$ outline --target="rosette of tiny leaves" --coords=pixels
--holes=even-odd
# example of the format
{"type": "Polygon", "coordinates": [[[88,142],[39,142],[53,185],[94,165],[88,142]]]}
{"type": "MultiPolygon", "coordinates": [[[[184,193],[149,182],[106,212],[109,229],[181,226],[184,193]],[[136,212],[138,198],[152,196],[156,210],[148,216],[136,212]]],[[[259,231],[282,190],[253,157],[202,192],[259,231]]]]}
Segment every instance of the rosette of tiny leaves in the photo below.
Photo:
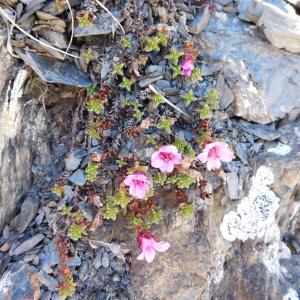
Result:
{"type": "Polygon", "coordinates": [[[87,96],[92,96],[96,94],[97,92],[97,88],[93,86],[91,86],[86,89],[87,96]]]}
{"type": "Polygon", "coordinates": [[[143,112],[138,109],[143,106],[142,105],[142,104],[137,101],[135,102],[134,102],[131,104],[133,108],[134,112],[134,116],[137,121],[140,121],[141,120],[143,116],[143,112]]]}
{"type": "Polygon", "coordinates": [[[193,69],[193,70],[190,77],[193,82],[196,82],[202,80],[202,73],[200,69],[198,68],[197,68],[193,69]]]}
{"type": "Polygon", "coordinates": [[[159,42],[158,38],[156,37],[151,38],[147,37],[146,39],[145,37],[144,44],[144,51],[147,52],[158,51],[156,52],[160,51],[159,42]]]}
{"type": "Polygon", "coordinates": [[[124,78],[123,76],[122,81],[119,86],[122,88],[126,89],[129,93],[131,91],[131,87],[133,83],[133,80],[129,79],[125,77],[124,78]]]}
{"type": "Polygon", "coordinates": [[[194,158],[196,154],[195,153],[195,152],[190,144],[184,140],[177,138],[175,140],[175,145],[179,152],[187,156],[194,158]]]}
{"type": "Polygon", "coordinates": [[[202,109],[201,108],[199,116],[201,120],[205,119],[208,119],[212,117],[212,113],[211,109],[207,103],[206,105],[204,105],[202,109]]]}
{"type": "Polygon", "coordinates": [[[211,109],[217,109],[218,107],[218,100],[219,94],[217,90],[215,89],[211,89],[203,98],[208,104],[211,109]]]}
{"type": "Polygon", "coordinates": [[[75,224],[71,224],[71,226],[69,227],[67,236],[71,238],[72,240],[77,241],[81,238],[82,238],[82,236],[87,234],[85,230],[81,225],[75,224]]]}
{"type": "Polygon", "coordinates": [[[156,140],[154,135],[148,135],[147,137],[146,144],[155,144],[155,142],[156,140]]]}
{"type": "Polygon", "coordinates": [[[193,94],[191,90],[190,92],[189,92],[183,96],[184,101],[187,106],[191,104],[192,102],[196,100],[196,99],[193,94]]]}
{"type": "Polygon", "coordinates": [[[113,71],[113,73],[120,76],[124,76],[123,68],[123,64],[114,64],[113,71]]]}
{"type": "Polygon", "coordinates": [[[173,68],[173,76],[172,74],[173,79],[177,77],[177,76],[181,74],[181,66],[176,66],[174,67],[173,68]]]}
{"type": "Polygon", "coordinates": [[[158,43],[162,45],[163,47],[167,47],[168,41],[168,35],[167,33],[158,31],[156,34],[157,40],[158,38],[158,43]]]}
{"type": "Polygon", "coordinates": [[[72,214],[72,209],[69,207],[65,205],[61,207],[61,214],[65,216],[71,216],[72,214]]]}
{"type": "MultiPolygon", "coordinates": [[[[180,52],[177,49],[173,48],[170,50],[170,52],[165,58],[169,60],[173,65],[177,66],[179,61],[179,58],[184,54],[180,52]]],[[[179,70],[180,71],[180,68],[179,66],[179,70]]],[[[181,73],[179,72],[179,74],[181,73]]]]}
{"type": "Polygon", "coordinates": [[[160,95],[156,94],[151,97],[151,101],[154,107],[157,107],[164,102],[163,97],[160,95]]]}
{"type": "Polygon", "coordinates": [[[179,207],[178,214],[182,217],[187,218],[191,217],[194,213],[195,209],[195,207],[194,203],[184,203],[179,207]]]}
{"type": "Polygon", "coordinates": [[[146,222],[151,225],[156,224],[158,224],[161,220],[163,215],[162,211],[159,207],[155,206],[154,206],[151,211],[149,215],[147,216],[147,220],[146,222]]]}
{"type": "Polygon", "coordinates": [[[89,163],[86,168],[85,171],[85,177],[87,181],[94,182],[96,180],[98,172],[98,166],[99,168],[98,164],[94,163],[89,163]]]}
{"type": "Polygon", "coordinates": [[[79,210],[73,213],[72,214],[72,219],[73,217],[75,221],[78,222],[78,223],[83,221],[85,217],[84,216],[83,212],[79,210]]]}
{"type": "Polygon", "coordinates": [[[114,220],[115,222],[118,212],[119,212],[119,208],[115,206],[111,203],[108,203],[104,205],[103,212],[103,218],[109,220],[114,220]]]}
{"type": "Polygon", "coordinates": [[[153,182],[156,184],[163,186],[165,184],[167,177],[167,175],[165,173],[161,172],[157,173],[157,174],[153,176],[153,182]]]}
{"type": "Polygon", "coordinates": [[[62,281],[57,289],[58,292],[60,297],[63,299],[65,299],[72,296],[74,293],[76,289],[76,283],[75,283],[71,274],[69,274],[65,276],[64,275],[62,281]]]}
{"type": "Polygon", "coordinates": [[[168,118],[162,117],[159,121],[157,125],[155,126],[158,128],[165,131],[166,133],[171,134],[172,132],[171,128],[174,123],[174,119],[170,118],[168,118]]]}
{"type": "Polygon", "coordinates": [[[90,20],[90,16],[89,12],[86,12],[81,15],[77,16],[76,15],[77,22],[78,20],[79,27],[88,26],[92,26],[93,24],[94,23],[90,20]]]}
{"type": "Polygon", "coordinates": [[[93,51],[90,50],[90,49],[85,53],[84,57],[85,55],[85,59],[87,64],[91,62],[94,58],[93,51]]]}
{"type": "Polygon", "coordinates": [[[167,183],[171,184],[175,184],[179,187],[177,188],[187,188],[192,184],[197,182],[196,179],[186,174],[175,174],[177,175],[173,175],[167,178],[167,183]]]}
{"type": "Polygon", "coordinates": [[[90,122],[85,130],[85,133],[91,138],[97,139],[100,140],[100,135],[98,131],[98,126],[99,128],[100,124],[95,122],[91,122],[91,124],[90,122]]]}
{"type": "Polygon", "coordinates": [[[92,99],[88,101],[86,105],[86,109],[91,112],[94,112],[95,114],[99,114],[103,113],[104,109],[103,102],[102,104],[101,100],[97,99],[92,99]]]}
{"type": "Polygon", "coordinates": [[[118,193],[114,195],[110,196],[107,197],[107,202],[112,204],[116,206],[120,206],[121,208],[125,208],[130,202],[132,199],[131,197],[127,195],[127,193],[125,189],[120,189],[118,193]]]}
{"type": "Polygon", "coordinates": [[[56,196],[61,197],[64,191],[64,186],[59,185],[55,185],[51,188],[51,192],[56,195],[56,196]]]}
{"type": "Polygon", "coordinates": [[[154,193],[154,188],[152,187],[150,187],[148,192],[145,196],[144,199],[147,200],[152,197],[153,197],[154,193]]]}
{"type": "Polygon", "coordinates": [[[130,39],[129,38],[125,38],[122,40],[122,44],[124,48],[131,48],[131,46],[132,44],[130,39]]]}

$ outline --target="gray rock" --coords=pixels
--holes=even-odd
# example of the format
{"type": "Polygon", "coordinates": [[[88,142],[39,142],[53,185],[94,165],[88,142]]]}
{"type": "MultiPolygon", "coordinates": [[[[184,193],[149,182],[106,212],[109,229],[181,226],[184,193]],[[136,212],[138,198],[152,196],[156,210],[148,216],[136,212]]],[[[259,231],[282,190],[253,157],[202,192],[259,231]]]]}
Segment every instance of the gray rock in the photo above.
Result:
{"type": "Polygon", "coordinates": [[[34,289],[32,286],[29,275],[36,271],[36,268],[26,263],[22,262],[16,262],[9,267],[9,269],[5,272],[0,280],[0,299],[6,300],[29,299],[34,299],[34,289]]]}
{"type": "Polygon", "coordinates": [[[242,120],[240,120],[240,123],[245,130],[252,133],[259,138],[260,138],[264,140],[270,141],[278,139],[280,136],[280,135],[279,131],[275,130],[270,126],[264,125],[258,125],[249,123],[242,120]]]}
{"type": "MultiPolygon", "coordinates": [[[[79,37],[95,35],[101,35],[108,34],[112,32],[112,26],[115,25],[115,21],[112,18],[108,13],[104,12],[99,15],[97,13],[97,16],[93,22],[94,23],[90,26],[80,26],[77,24],[74,31],[74,35],[75,37],[79,37]]],[[[121,12],[118,10],[114,9],[110,9],[114,16],[121,21],[120,16],[121,18],[121,12]]]]}
{"type": "Polygon", "coordinates": [[[298,55],[292,54],[282,50],[276,49],[267,42],[261,39],[258,31],[252,29],[246,24],[242,22],[237,18],[228,14],[221,13],[217,13],[218,18],[212,17],[210,22],[203,35],[211,56],[223,60],[223,73],[226,84],[233,94],[234,104],[233,102],[234,115],[239,116],[247,120],[263,124],[269,123],[279,119],[292,112],[295,108],[300,107],[300,98],[295,95],[300,94],[300,74],[298,71],[300,67],[300,63],[298,55]],[[222,36],[217,33],[223,32],[222,36]]]}
{"type": "Polygon", "coordinates": [[[226,180],[228,192],[228,197],[232,200],[240,199],[239,198],[239,179],[237,175],[237,172],[226,173],[226,180]]]}
{"type": "Polygon", "coordinates": [[[41,30],[40,32],[39,30],[39,35],[40,35],[47,40],[47,42],[57,48],[62,49],[66,49],[67,47],[67,42],[65,37],[63,33],[47,30],[41,30]]]}
{"type": "Polygon", "coordinates": [[[158,90],[163,91],[169,88],[171,88],[171,85],[169,81],[165,80],[158,80],[155,84],[155,86],[158,90]]]}
{"type": "Polygon", "coordinates": [[[52,267],[60,263],[60,256],[56,246],[56,242],[54,240],[47,245],[44,248],[45,254],[41,254],[40,256],[42,261],[42,266],[46,265],[46,264],[52,267]]]}
{"type": "Polygon", "coordinates": [[[216,0],[216,2],[224,6],[228,5],[233,3],[232,0],[216,0]]]}
{"type": "Polygon", "coordinates": [[[17,232],[21,233],[25,231],[29,225],[36,215],[38,210],[39,204],[38,200],[34,198],[26,198],[22,204],[21,207],[21,211],[19,215],[17,217],[17,221],[16,226],[15,228],[17,232]]]}
{"type": "Polygon", "coordinates": [[[294,9],[283,0],[269,1],[250,0],[246,1],[243,1],[237,6],[240,13],[240,18],[253,22],[262,28],[269,41],[276,47],[285,49],[294,53],[300,53],[300,17],[295,13],[294,9]]]}
{"type": "Polygon", "coordinates": [[[223,74],[220,74],[218,77],[217,81],[216,88],[219,93],[219,105],[220,109],[224,110],[230,106],[233,102],[234,98],[233,94],[229,87],[225,81],[223,74]]]}
{"type": "Polygon", "coordinates": [[[140,87],[143,88],[147,87],[151,84],[163,78],[163,76],[159,75],[161,76],[152,77],[148,77],[140,79],[139,84],[140,87]]]}
{"type": "Polygon", "coordinates": [[[194,18],[189,24],[188,26],[189,32],[193,33],[194,34],[198,34],[202,32],[204,30],[208,23],[210,15],[209,8],[209,7],[207,4],[202,12],[198,12],[194,18]]]}
{"type": "Polygon", "coordinates": [[[163,67],[160,65],[152,65],[148,66],[145,70],[145,74],[149,76],[150,77],[155,77],[161,75],[162,75],[163,71],[163,67]]]}
{"type": "Polygon", "coordinates": [[[44,81],[50,83],[57,83],[79,87],[89,87],[92,83],[91,79],[85,74],[78,69],[75,64],[65,63],[61,62],[42,56],[26,51],[24,52],[19,49],[15,49],[17,53],[24,62],[31,67],[40,78],[44,81]]]}
{"type": "Polygon", "coordinates": [[[78,169],[79,166],[84,156],[85,157],[87,155],[86,151],[82,150],[83,149],[79,149],[75,151],[71,153],[70,153],[66,161],[66,170],[70,171],[74,171],[74,170],[78,169]]]}
{"type": "Polygon", "coordinates": [[[109,258],[107,252],[104,252],[102,258],[101,262],[103,267],[106,268],[110,267],[109,266],[109,258]]]}
{"type": "Polygon", "coordinates": [[[102,265],[102,261],[103,251],[104,253],[103,248],[100,248],[97,252],[96,256],[93,262],[93,266],[97,269],[102,265]]]}
{"type": "Polygon", "coordinates": [[[73,267],[80,266],[81,264],[81,259],[76,253],[76,255],[72,257],[67,260],[67,263],[69,267],[73,267]]]}
{"type": "Polygon", "coordinates": [[[17,247],[12,251],[10,251],[10,254],[11,256],[16,255],[16,256],[27,252],[36,246],[39,242],[43,240],[45,236],[44,235],[40,233],[23,242],[17,247]]]}
{"type": "Polygon", "coordinates": [[[38,272],[38,277],[41,283],[47,287],[50,291],[55,292],[59,284],[57,280],[51,276],[50,276],[45,272],[41,270],[41,271],[38,272]]]}
{"type": "Polygon", "coordinates": [[[73,184],[77,185],[82,186],[86,183],[85,174],[83,170],[80,169],[76,171],[69,177],[68,176],[68,180],[72,182],[73,184]]]}
{"type": "Polygon", "coordinates": [[[94,218],[94,214],[91,206],[86,203],[82,202],[80,202],[79,205],[80,210],[83,212],[85,218],[90,222],[92,222],[94,218]]]}

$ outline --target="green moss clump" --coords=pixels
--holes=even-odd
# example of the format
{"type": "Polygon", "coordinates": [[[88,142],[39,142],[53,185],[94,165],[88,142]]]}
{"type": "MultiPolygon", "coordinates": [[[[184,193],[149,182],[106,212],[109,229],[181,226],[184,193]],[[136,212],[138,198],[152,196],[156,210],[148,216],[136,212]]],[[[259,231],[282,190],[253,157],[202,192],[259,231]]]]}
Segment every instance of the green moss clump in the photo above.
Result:
{"type": "Polygon", "coordinates": [[[198,68],[194,68],[190,77],[193,82],[201,81],[202,79],[202,73],[200,69],[198,68]]]}
{"type": "Polygon", "coordinates": [[[195,207],[194,203],[183,203],[180,207],[178,211],[178,213],[181,217],[188,218],[192,217],[194,213],[195,209],[195,207]]]}
{"type": "Polygon", "coordinates": [[[108,220],[112,220],[115,221],[118,213],[119,212],[119,208],[115,206],[111,203],[108,203],[104,206],[103,211],[103,218],[108,220]]]}
{"type": "Polygon", "coordinates": [[[165,184],[167,177],[168,176],[164,173],[160,172],[158,173],[154,176],[153,177],[153,182],[156,184],[158,184],[162,186],[165,184]]]}
{"type": "Polygon", "coordinates": [[[157,129],[158,128],[165,131],[166,133],[171,134],[172,132],[171,126],[172,127],[174,123],[174,119],[172,118],[168,118],[162,117],[159,121],[157,125],[157,129]]]}
{"type": "Polygon", "coordinates": [[[75,292],[76,288],[76,284],[71,274],[68,275],[63,277],[62,281],[57,289],[59,294],[62,299],[65,299],[72,296],[75,292]]]}
{"type": "Polygon", "coordinates": [[[197,182],[197,180],[196,179],[192,177],[187,174],[176,174],[167,178],[167,183],[174,184],[175,184],[179,187],[177,188],[189,188],[189,186],[197,182]]]}
{"type": "Polygon", "coordinates": [[[157,94],[156,94],[151,97],[151,101],[154,107],[158,107],[160,104],[164,103],[164,100],[162,96],[157,94]]]}
{"type": "Polygon", "coordinates": [[[124,76],[123,68],[123,64],[115,64],[113,68],[113,73],[120,76],[124,76]]]}
{"type": "Polygon", "coordinates": [[[87,127],[85,131],[87,135],[92,138],[101,139],[101,137],[98,131],[98,129],[101,124],[98,122],[90,122],[87,127]]]}
{"type": "Polygon", "coordinates": [[[178,51],[177,49],[173,48],[170,51],[170,52],[165,58],[169,60],[174,66],[177,66],[179,61],[179,59],[183,54],[183,53],[178,51]]]}
{"type": "Polygon", "coordinates": [[[196,100],[196,99],[193,94],[191,90],[190,92],[186,93],[188,94],[185,94],[183,98],[185,103],[187,106],[191,104],[192,102],[196,100]]]}
{"type": "Polygon", "coordinates": [[[145,52],[149,52],[156,51],[156,52],[160,51],[159,42],[160,42],[158,38],[156,37],[151,38],[147,37],[146,39],[145,37],[144,44],[144,50],[145,52]]]}
{"type": "Polygon", "coordinates": [[[131,91],[131,87],[133,83],[133,80],[129,79],[125,77],[123,77],[122,81],[119,86],[122,88],[126,89],[129,93],[131,91]]]}
{"type": "Polygon", "coordinates": [[[86,107],[87,110],[91,112],[94,112],[95,114],[99,114],[103,113],[104,109],[104,107],[102,101],[98,99],[91,99],[91,100],[87,102],[86,107]]]}
{"type": "Polygon", "coordinates": [[[194,158],[196,155],[196,154],[191,145],[187,142],[181,139],[177,138],[175,140],[175,145],[179,152],[187,156],[194,158]]]}
{"type": "Polygon", "coordinates": [[[89,163],[85,170],[85,176],[86,180],[90,182],[94,182],[96,180],[98,172],[99,165],[95,163],[89,163]]]}
{"type": "Polygon", "coordinates": [[[81,225],[75,224],[71,224],[71,226],[69,227],[67,236],[72,239],[72,240],[77,241],[81,238],[82,238],[82,236],[87,234],[85,230],[81,225]]]}

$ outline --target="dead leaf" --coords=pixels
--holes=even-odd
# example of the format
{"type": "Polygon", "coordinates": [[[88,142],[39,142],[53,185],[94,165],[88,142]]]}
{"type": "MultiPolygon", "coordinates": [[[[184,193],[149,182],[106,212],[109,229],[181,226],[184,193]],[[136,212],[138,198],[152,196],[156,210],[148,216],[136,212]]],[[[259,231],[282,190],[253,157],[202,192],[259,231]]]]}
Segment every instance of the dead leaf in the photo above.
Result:
{"type": "Polygon", "coordinates": [[[96,231],[98,227],[102,226],[103,223],[102,208],[99,208],[99,209],[92,222],[89,229],[90,229],[90,231],[94,232],[96,231]]]}
{"type": "Polygon", "coordinates": [[[39,300],[40,298],[40,288],[41,284],[37,274],[37,272],[34,272],[29,275],[31,284],[33,288],[34,292],[34,298],[32,299],[36,300],[39,300]]]}

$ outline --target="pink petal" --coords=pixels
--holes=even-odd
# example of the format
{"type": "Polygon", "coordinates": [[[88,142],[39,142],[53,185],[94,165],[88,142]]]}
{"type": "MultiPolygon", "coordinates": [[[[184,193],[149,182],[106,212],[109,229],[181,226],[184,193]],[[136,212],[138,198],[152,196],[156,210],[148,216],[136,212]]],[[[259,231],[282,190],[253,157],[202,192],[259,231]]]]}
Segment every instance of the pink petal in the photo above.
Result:
{"type": "Polygon", "coordinates": [[[148,247],[144,252],[145,258],[148,263],[154,262],[153,261],[155,257],[155,251],[152,247],[148,247]]]}
{"type": "Polygon", "coordinates": [[[174,163],[172,162],[165,162],[160,168],[161,171],[167,173],[171,173],[174,169],[174,163]]]}
{"type": "Polygon", "coordinates": [[[142,260],[146,257],[145,256],[144,252],[141,252],[140,255],[137,256],[137,260],[142,260]]]}
{"type": "Polygon", "coordinates": [[[234,155],[230,149],[228,149],[228,145],[226,144],[221,145],[223,146],[218,146],[217,148],[217,152],[218,156],[222,161],[226,162],[230,162],[234,157],[234,155]]]}
{"type": "Polygon", "coordinates": [[[169,249],[170,245],[168,242],[155,242],[155,244],[153,246],[154,249],[159,252],[164,252],[169,249]]]}
{"type": "Polygon", "coordinates": [[[221,162],[218,158],[214,157],[209,157],[208,161],[207,162],[207,169],[210,170],[219,169],[221,166],[221,162]]]}
{"type": "Polygon", "coordinates": [[[162,146],[159,150],[159,152],[164,152],[169,153],[176,154],[178,153],[178,149],[173,145],[165,145],[167,146],[162,146]]]}
{"type": "Polygon", "coordinates": [[[208,152],[205,151],[203,152],[197,156],[197,160],[198,158],[202,163],[206,163],[208,159],[208,152]]]}
{"type": "Polygon", "coordinates": [[[136,189],[136,185],[132,184],[131,183],[129,190],[129,194],[132,196],[136,197],[137,193],[136,189]]]}
{"type": "Polygon", "coordinates": [[[155,168],[160,168],[162,166],[163,162],[163,160],[161,160],[159,156],[160,154],[158,150],[157,152],[153,153],[151,159],[151,166],[155,168]]]}
{"type": "Polygon", "coordinates": [[[179,164],[182,163],[182,155],[180,153],[176,153],[178,154],[175,154],[173,160],[172,158],[172,162],[175,164],[179,164]]]}
{"type": "Polygon", "coordinates": [[[148,186],[144,185],[142,186],[135,186],[135,196],[140,199],[143,199],[148,192],[149,189],[148,186]]]}
{"type": "Polygon", "coordinates": [[[126,186],[130,186],[131,185],[134,178],[134,175],[129,175],[125,178],[124,183],[126,186]]]}

